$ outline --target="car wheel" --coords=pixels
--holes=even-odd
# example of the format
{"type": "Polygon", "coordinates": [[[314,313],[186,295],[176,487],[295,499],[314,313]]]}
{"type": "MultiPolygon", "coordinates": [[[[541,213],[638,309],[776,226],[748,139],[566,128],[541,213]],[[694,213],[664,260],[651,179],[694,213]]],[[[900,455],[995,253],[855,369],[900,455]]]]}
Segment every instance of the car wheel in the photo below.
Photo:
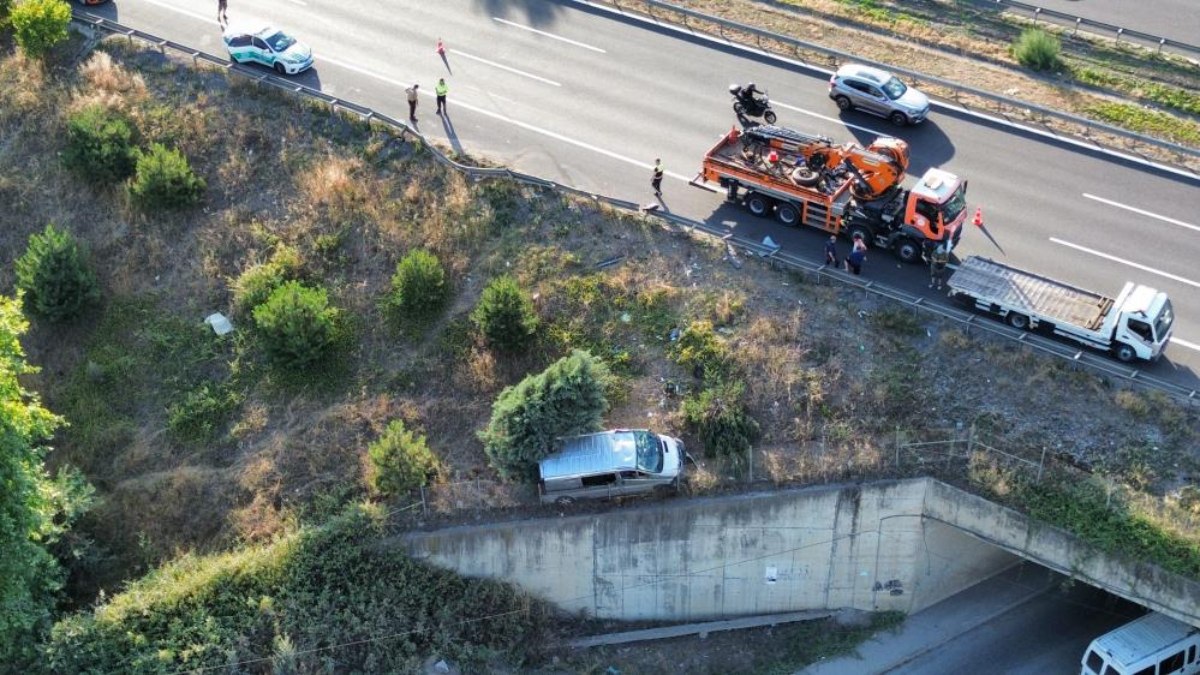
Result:
{"type": "Polygon", "coordinates": [[[776,218],[782,224],[789,227],[794,227],[798,225],[799,218],[800,214],[798,209],[793,205],[785,203],[781,203],[777,206],[776,213],[776,218]]]}
{"type": "Polygon", "coordinates": [[[771,210],[772,204],[770,199],[757,193],[753,193],[746,197],[746,206],[752,215],[759,217],[766,217],[771,210]]]}
{"type": "Polygon", "coordinates": [[[1115,348],[1114,353],[1117,359],[1122,362],[1127,363],[1132,362],[1136,357],[1136,352],[1132,346],[1125,344],[1121,344],[1115,348]]]}
{"type": "Polygon", "coordinates": [[[850,100],[845,96],[840,95],[835,97],[835,101],[839,109],[843,111],[849,111],[853,109],[853,106],[850,100]]]}
{"type": "Polygon", "coordinates": [[[1030,321],[1028,316],[1015,312],[1010,312],[1007,318],[1008,324],[1019,330],[1028,330],[1030,326],[1030,321]]]}
{"type": "Polygon", "coordinates": [[[274,70],[280,75],[286,75],[286,70],[282,63],[278,62],[274,62],[274,70]]]}
{"type": "Polygon", "coordinates": [[[906,126],[908,123],[908,119],[906,115],[902,112],[896,111],[889,116],[889,120],[896,126],[906,126]]]}

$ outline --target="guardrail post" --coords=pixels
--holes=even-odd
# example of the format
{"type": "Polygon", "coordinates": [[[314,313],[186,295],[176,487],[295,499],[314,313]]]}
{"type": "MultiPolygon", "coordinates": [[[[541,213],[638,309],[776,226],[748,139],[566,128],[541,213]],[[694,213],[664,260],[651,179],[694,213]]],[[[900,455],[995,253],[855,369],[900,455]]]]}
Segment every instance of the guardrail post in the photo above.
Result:
{"type": "Polygon", "coordinates": [[[1034,19],[1033,19],[1035,26],[1037,25],[1042,9],[1041,7],[1036,7],[1034,13],[1034,19]]]}
{"type": "Polygon", "coordinates": [[[1116,42],[1119,43],[1124,31],[1124,28],[1118,28],[1116,35],[1116,42]]]}
{"type": "Polygon", "coordinates": [[[1157,53],[1161,55],[1166,41],[1166,38],[1160,38],[1157,53]]]}
{"type": "Polygon", "coordinates": [[[1073,31],[1072,36],[1074,36],[1078,34],[1081,25],[1082,19],[1081,17],[1077,17],[1075,23],[1075,27],[1073,31]]]}

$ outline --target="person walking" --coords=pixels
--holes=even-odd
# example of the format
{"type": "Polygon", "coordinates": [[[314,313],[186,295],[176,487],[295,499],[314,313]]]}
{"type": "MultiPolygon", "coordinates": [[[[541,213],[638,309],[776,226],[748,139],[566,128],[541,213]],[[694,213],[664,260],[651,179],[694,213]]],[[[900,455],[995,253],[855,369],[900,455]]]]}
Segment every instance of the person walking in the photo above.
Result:
{"type": "Polygon", "coordinates": [[[223,29],[228,28],[227,5],[227,0],[218,0],[218,23],[223,29]]]}
{"type": "Polygon", "coordinates": [[[949,254],[945,245],[943,244],[937,246],[930,259],[930,276],[931,274],[930,288],[941,290],[943,287],[945,276],[945,271],[948,265],[949,259],[949,254]]]}
{"type": "Polygon", "coordinates": [[[656,158],[653,170],[653,174],[651,183],[657,197],[661,197],[662,193],[661,189],[661,185],[665,171],[661,158],[656,158]]]}
{"type": "Polygon", "coordinates": [[[836,245],[837,239],[836,235],[832,235],[831,234],[824,247],[825,255],[825,264],[831,266],[836,267],[838,263],[837,247],[836,245]]]}
{"type": "Polygon", "coordinates": [[[448,91],[448,87],[445,82],[444,78],[439,78],[438,83],[435,87],[437,110],[437,114],[441,115],[447,113],[446,98],[448,91]]]}
{"type": "Polygon", "coordinates": [[[418,91],[419,85],[415,83],[410,88],[405,89],[406,92],[411,121],[417,121],[416,111],[418,100],[418,91]]]}

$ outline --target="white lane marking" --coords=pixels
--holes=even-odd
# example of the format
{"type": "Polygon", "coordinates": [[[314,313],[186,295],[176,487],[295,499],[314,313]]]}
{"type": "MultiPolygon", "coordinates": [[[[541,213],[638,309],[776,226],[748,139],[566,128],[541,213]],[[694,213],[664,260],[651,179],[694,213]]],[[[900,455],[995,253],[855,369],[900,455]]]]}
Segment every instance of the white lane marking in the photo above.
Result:
{"type": "Polygon", "coordinates": [[[1102,258],[1119,263],[1195,287],[1200,288],[1200,282],[1189,279],[1137,263],[1104,253],[1076,244],[1052,237],[1051,236],[1050,241],[1064,246],[1102,258]]]}
{"type": "Polygon", "coordinates": [[[456,55],[472,60],[519,75],[543,82],[561,88],[561,84],[552,80],[507,66],[476,56],[459,51],[451,48],[450,52],[456,55]]]}
{"type": "Polygon", "coordinates": [[[1183,340],[1177,337],[1172,336],[1170,340],[1171,344],[1178,345],[1193,350],[1200,351],[1200,345],[1183,340]]]}
{"type": "Polygon", "coordinates": [[[219,22],[215,20],[210,16],[206,14],[202,15],[198,13],[182,9],[174,5],[154,0],[144,0],[145,2],[182,14],[198,19],[207,23],[214,23],[219,25],[219,22]]]}
{"type": "Polygon", "coordinates": [[[1115,207],[1130,211],[1138,214],[1183,227],[1196,231],[1200,231],[1200,226],[1188,223],[1124,204],[1103,198],[1087,193],[1082,193],[1083,197],[1115,207]]]}
{"type": "Polygon", "coordinates": [[[791,110],[817,118],[832,122],[836,124],[841,124],[848,128],[855,129],[874,134],[878,136],[891,136],[889,133],[846,122],[837,118],[817,113],[798,107],[775,101],[771,101],[774,105],[791,110]]]}
{"type": "MultiPolygon", "coordinates": [[[[513,118],[465,103],[454,101],[453,105],[521,128],[562,142],[570,144],[649,171],[653,169],[653,163],[640,161],[566,136],[513,118]]],[[[319,60],[361,74],[398,87],[407,88],[412,84],[400,82],[359,67],[333,59],[323,58],[319,60]]],[[[664,175],[686,182],[692,181],[692,177],[668,171],[664,175]]],[[[419,90],[422,94],[433,96],[432,92],[419,90]]]]}
{"type": "Polygon", "coordinates": [[[494,21],[508,25],[513,27],[531,32],[550,38],[600,53],[608,53],[604,49],[546,32],[497,17],[493,17],[494,21]]]}

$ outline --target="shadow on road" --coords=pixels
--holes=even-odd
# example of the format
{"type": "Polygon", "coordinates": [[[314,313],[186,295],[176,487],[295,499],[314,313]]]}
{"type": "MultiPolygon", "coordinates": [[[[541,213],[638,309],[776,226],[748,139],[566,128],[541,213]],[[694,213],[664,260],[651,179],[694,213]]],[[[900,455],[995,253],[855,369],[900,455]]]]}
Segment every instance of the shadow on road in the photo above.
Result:
{"type": "Polygon", "coordinates": [[[466,154],[457,135],[452,121],[446,109],[440,116],[447,139],[456,155],[461,156],[466,154]]]}
{"type": "MultiPolygon", "coordinates": [[[[897,127],[886,121],[868,114],[851,111],[839,113],[839,119],[845,123],[867,128],[908,142],[910,147],[910,164],[909,173],[918,177],[930,168],[946,168],[953,171],[947,166],[956,153],[954,143],[934,121],[928,120],[914,127],[897,127]]],[[[848,126],[847,129],[861,145],[867,146],[878,137],[874,132],[848,126]]]]}
{"type": "Polygon", "coordinates": [[[552,23],[564,10],[558,3],[541,0],[474,0],[474,4],[479,8],[479,13],[484,13],[489,16],[516,21],[523,20],[531,25],[538,26],[552,23]]]}

